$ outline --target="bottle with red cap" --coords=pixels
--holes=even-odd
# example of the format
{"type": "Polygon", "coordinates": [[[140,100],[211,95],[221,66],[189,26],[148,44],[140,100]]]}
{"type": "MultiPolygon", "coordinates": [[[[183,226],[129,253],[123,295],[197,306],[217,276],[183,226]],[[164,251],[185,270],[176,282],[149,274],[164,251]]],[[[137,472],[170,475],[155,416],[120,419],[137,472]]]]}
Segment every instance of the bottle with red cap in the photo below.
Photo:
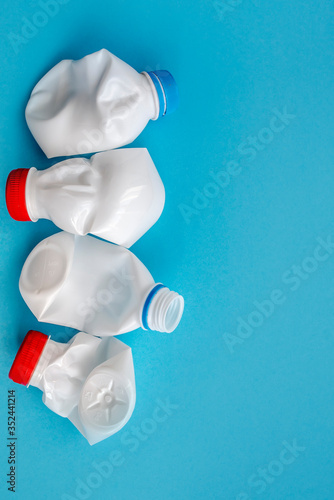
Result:
{"type": "Polygon", "coordinates": [[[16,356],[8,376],[15,382],[27,386],[32,385],[43,391],[43,401],[47,407],[61,416],[69,419],[85,437],[91,445],[96,443],[112,435],[122,428],[130,418],[134,409],[136,396],[133,362],[131,348],[114,338],[101,339],[82,332],[77,333],[66,345],[52,340],[46,335],[40,332],[31,330],[27,334],[16,356]]]}
{"type": "Polygon", "coordinates": [[[39,219],[50,219],[60,228],[73,234],[82,235],[91,234],[128,248],[138,240],[159,218],[164,207],[165,193],[163,183],[146,148],[135,148],[133,149],[113,150],[94,155],[88,160],[84,158],[74,158],[63,161],[45,170],[39,171],[34,168],[13,170],[9,175],[6,187],[6,202],[9,213],[15,220],[35,222],[39,219]]]}

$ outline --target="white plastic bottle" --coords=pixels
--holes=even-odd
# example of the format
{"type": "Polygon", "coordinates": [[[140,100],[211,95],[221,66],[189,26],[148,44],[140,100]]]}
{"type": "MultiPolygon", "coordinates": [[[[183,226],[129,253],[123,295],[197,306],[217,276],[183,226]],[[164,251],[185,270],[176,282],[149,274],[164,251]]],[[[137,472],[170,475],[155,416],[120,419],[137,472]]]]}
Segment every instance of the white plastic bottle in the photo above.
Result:
{"type": "Polygon", "coordinates": [[[83,158],[73,158],[56,164],[45,170],[39,171],[34,168],[13,170],[9,175],[6,187],[6,202],[9,213],[16,220],[27,220],[50,219],[60,228],[74,234],[83,235],[90,233],[117,244],[129,247],[134,243],[158,220],[164,207],[165,193],[162,182],[147,149],[125,149],[109,151],[92,156],[90,160],[83,158]]]}
{"type": "Polygon", "coordinates": [[[33,90],[26,108],[26,122],[37,142],[48,157],[75,155],[117,148],[130,143],[140,134],[150,120],[155,120],[174,111],[178,105],[178,90],[174,79],[168,71],[162,70],[139,73],[127,64],[106,50],[102,49],[79,60],[63,60],[50,70],[37,84],[33,90]]]}
{"type": "Polygon", "coordinates": [[[183,314],[184,302],[183,297],[160,284],[156,284],[148,270],[133,253],[126,249],[89,236],[77,236],[64,232],[60,232],[45,239],[32,250],[23,267],[19,282],[20,291],[25,302],[39,321],[67,326],[98,336],[113,336],[134,330],[140,327],[161,332],[172,332],[177,326],[183,314]]]}
{"type": "Polygon", "coordinates": [[[29,331],[20,347],[10,371],[9,376],[13,381],[27,386],[31,385],[39,388],[43,393],[43,401],[48,408],[63,417],[67,417],[78,429],[92,445],[110,436],[120,430],[127,422],[131,416],[134,409],[136,396],[133,362],[131,348],[114,338],[100,339],[79,331],[67,344],[57,343],[44,334],[36,331],[29,331]]]}

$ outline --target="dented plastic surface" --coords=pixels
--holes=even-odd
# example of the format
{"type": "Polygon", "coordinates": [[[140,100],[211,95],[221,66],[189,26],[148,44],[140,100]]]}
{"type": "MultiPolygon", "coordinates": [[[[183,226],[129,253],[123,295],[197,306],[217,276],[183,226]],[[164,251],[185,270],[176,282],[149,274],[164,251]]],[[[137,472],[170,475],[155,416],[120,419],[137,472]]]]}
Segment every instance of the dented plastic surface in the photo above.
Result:
{"type": "Polygon", "coordinates": [[[152,81],[147,74],[141,74],[107,50],[103,49],[78,60],[63,60],[50,70],[37,84],[33,90],[26,108],[26,121],[34,137],[48,157],[75,155],[107,150],[129,144],[140,134],[150,119],[156,120],[159,115],[159,99],[152,81]]]}
{"type": "Polygon", "coordinates": [[[94,155],[90,159],[76,158],[66,160],[41,171],[31,168],[26,181],[26,206],[31,220],[36,221],[42,218],[51,220],[60,228],[74,234],[83,235],[90,233],[109,241],[128,247],[135,243],[158,220],[164,207],[165,195],[163,183],[146,148],[107,151],[94,155]]]}
{"type": "Polygon", "coordinates": [[[66,345],[48,339],[29,384],[38,387],[43,393],[43,401],[47,407],[63,417],[67,417],[87,439],[90,444],[94,444],[112,435],[122,428],[130,418],[134,408],[136,396],[134,371],[131,348],[114,338],[100,339],[79,331],[66,345]]]}
{"type": "Polygon", "coordinates": [[[23,267],[18,285],[23,298],[39,321],[67,326],[98,336],[110,336],[128,332],[141,327],[162,332],[171,332],[176,328],[182,316],[184,304],[183,297],[160,284],[156,284],[148,270],[133,253],[125,248],[108,243],[90,236],[81,237],[64,232],[60,232],[45,239],[32,250],[23,267]]]}

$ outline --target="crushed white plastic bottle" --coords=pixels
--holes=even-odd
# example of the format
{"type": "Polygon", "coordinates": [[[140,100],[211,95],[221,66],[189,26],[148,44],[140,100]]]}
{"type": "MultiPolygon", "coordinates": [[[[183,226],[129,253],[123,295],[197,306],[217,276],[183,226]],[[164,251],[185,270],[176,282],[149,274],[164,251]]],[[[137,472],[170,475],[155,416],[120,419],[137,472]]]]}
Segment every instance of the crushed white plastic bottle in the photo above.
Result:
{"type": "Polygon", "coordinates": [[[131,348],[114,338],[100,339],[79,331],[66,345],[51,340],[48,336],[36,331],[29,331],[24,340],[17,354],[9,374],[12,380],[27,386],[31,385],[40,389],[43,393],[43,401],[47,407],[60,416],[68,418],[83,435],[91,445],[95,444],[116,433],[125,425],[132,415],[135,405],[136,396],[134,370],[131,348]]]}
{"type": "Polygon", "coordinates": [[[178,90],[174,79],[168,71],[162,70],[139,73],[127,64],[106,50],[102,49],[79,60],[63,60],[50,70],[37,84],[33,90],[26,108],[26,119],[28,126],[39,145],[48,157],[75,155],[96,152],[120,147],[131,143],[142,131],[150,120],[154,120],[174,111],[178,105],[178,90]]]}
{"type": "Polygon", "coordinates": [[[9,175],[6,187],[6,200],[9,213],[16,220],[27,220],[50,219],[60,228],[71,233],[79,235],[93,234],[104,239],[129,248],[158,220],[164,207],[165,193],[163,184],[147,149],[142,148],[109,151],[96,154],[89,159],[81,158],[74,158],[63,161],[45,170],[39,171],[35,168],[14,170],[9,175]]]}
{"type": "Polygon", "coordinates": [[[108,243],[90,236],[77,236],[64,232],[60,232],[45,239],[36,246],[29,255],[23,267],[19,282],[20,291],[25,302],[39,321],[67,326],[98,336],[112,336],[132,331],[140,327],[144,329],[168,333],[174,331],[183,316],[184,298],[161,284],[156,284],[148,270],[133,253],[125,248],[108,243]]]}

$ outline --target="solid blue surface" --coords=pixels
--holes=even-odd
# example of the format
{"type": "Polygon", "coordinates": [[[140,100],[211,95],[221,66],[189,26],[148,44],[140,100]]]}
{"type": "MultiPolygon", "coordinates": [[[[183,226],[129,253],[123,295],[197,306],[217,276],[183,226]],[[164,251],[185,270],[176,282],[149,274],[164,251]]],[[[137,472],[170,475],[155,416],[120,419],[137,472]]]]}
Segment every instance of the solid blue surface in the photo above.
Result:
{"type": "Polygon", "coordinates": [[[66,0],[51,1],[43,10],[39,1],[3,0],[1,22],[1,183],[4,192],[1,198],[1,427],[0,498],[14,498],[7,490],[7,390],[16,389],[17,458],[16,499],[109,499],[126,500],[217,499],[330,500],[334,498],[333,452],[334,430],[333,361],[334,345],[334,239],[333,104],[333,5],[331,1],[199,0],[140,1],[66,0]],[[4,188],[8,173],[14,168],[35,166],[41,170],[56,162],[45,158],[25,124],[24,109],[34,84],[55,64],[66,57],[76,59],[105,47],[139,71],[170,70],[179,85],[180,108],[168,117],[150,123],[133,145],[148,148],[166,187],[166,207],[159,221],[132,249],[158,281],[183,294],[186,308],[180,325],[173,334],[137,331],[120,337],[133,348],[138,399],[132,419],[121,432],[91,448],[70,422],[56,415],[43,405],[41,391],[12,384],[6,376],[18,347],[28,329],[38,329],[60,342],[69,339],[75,331],[38,323],[19,295],[18,280],[23,262],[34,245],[57,230],[51,222],[21,223],[11,220],[5,207],[4,188]]]}

